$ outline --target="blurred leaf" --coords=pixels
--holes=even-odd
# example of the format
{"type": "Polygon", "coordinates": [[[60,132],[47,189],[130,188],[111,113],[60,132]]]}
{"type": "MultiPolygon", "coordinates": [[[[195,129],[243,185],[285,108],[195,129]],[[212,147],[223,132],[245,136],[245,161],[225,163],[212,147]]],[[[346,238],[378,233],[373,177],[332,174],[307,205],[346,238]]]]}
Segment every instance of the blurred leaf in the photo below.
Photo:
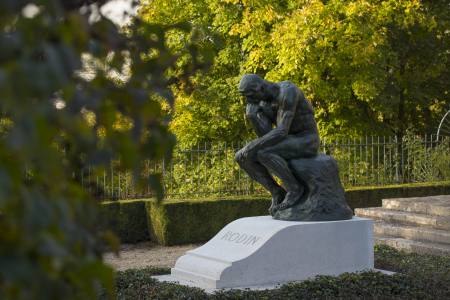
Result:
{"type": "MultiPolygon", "coordinates": [[[[186,53],[194,59],[175,74],[169,74],[175,67],[178,57],[165,43],[165,32],[176,29],[188,34],[192,28],[186,23],[168,26],[152,25],[137,19],[125,28],[119,28],[101,15],[93,17],[93,10],[108,0],[55,0],[21,1],[0,0],[0,233],[0,299],[95,299],[102,288],[114,299],[114,281],[112,269],[103,264],[101,257],[106,245],[117,251],[119,242],[110,232],[99,232],[97,206],[92,196],[99,192],[96,179],[118,160],[122,162],[122,171],[138,175],[143,161],[170,158],[175,139],[167,128],[167,116],[162,111],[161,103],[172,104],[173,99],[169,84],[173,78],[187,83],[200,66],[196,64],[197,46],[189,45],[186,53]],[[159,94],[158,103],[149,96],[159,94]],[[149,59],[148,54],[155,52],[155,56],[149,59]]],[[[161,175],[149,174],[149,181],[144,183],[162,198],[161,175]]]]}

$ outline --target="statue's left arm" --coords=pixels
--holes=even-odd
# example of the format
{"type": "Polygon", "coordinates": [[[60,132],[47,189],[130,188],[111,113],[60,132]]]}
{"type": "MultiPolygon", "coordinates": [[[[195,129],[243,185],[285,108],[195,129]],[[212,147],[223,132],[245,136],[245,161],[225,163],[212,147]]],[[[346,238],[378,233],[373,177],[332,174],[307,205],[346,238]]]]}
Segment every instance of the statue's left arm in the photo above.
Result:
{"type": "Polygon", "coordinates": [[[248,148],[253,150],[257,149],[257,150],[265,148],[272,145],[276,144],[286,138],[289,133],[292,122],[294,118],[298,102],[298,92],[295,86],[291,86],[284,89],[280,92],[280,101],[276,127],[271,130],[263,136],[254,140],[248,144],[248,148]]]}
{"type": "Polygon", "coordinates": [[[249,103],[248,103],[246,107],[246,116],[248,120],[249,120],[257,135],[259,137],[263,136],[269,132],[272,128],[272,123],[268,116],[266,115],[259,104],[249,103]]]}

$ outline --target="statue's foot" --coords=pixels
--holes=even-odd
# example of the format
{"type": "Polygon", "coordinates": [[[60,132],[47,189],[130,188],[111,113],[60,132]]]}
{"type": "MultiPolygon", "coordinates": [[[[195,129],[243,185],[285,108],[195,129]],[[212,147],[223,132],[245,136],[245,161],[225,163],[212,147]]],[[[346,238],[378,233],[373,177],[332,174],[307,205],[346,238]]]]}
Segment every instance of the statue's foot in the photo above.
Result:
{"type": "Polygon", "coordinates": [[[268,210],[270,215],[274,216],[277,210],[277,205],[275,205],[272,203],[268,210]]]}
{"type": "Polygon", "coordinates": [[[283,201],[283,202],[278,205],[277,204],[276,210],[283,210],[291,207],[295,205],[301,197],[302,193],[298,192],[288,192],[285,197],[283,201]]]}
{"type": "Polygon", "coordinates": [[[286,195],[286,191],[282,190],[281,191],[277,193],[272,195],[272,201],[271,205],[269,209],[269,213],[273,216],[276,212],[278,209],[279,204],[282,203],[286,195]]]}

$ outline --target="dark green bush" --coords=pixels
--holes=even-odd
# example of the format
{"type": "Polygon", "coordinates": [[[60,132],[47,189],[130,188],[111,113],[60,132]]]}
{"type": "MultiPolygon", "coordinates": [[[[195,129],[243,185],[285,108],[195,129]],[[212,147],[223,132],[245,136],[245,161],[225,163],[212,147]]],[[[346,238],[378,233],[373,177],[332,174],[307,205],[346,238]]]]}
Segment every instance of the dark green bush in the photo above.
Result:
{"type": "Polygon", "coordinates": [[[278,289],[262,291],[249,291],[235,290],[218,292],[212,295],[208,295],[200,289],[165,283],[159,283],[150,276],[170,273],[169,269],[156,269],[150,268],[142,270],[132,270],[118,273],[116,283],[118,299],[450,299],[450,257],[441,257],[412,254],[407,254],[385,246],[375,247],[375,259],[376,267],[388,269],[403,273],[398,273],[392,276],[376,272],[346,273],[338,277],[324,276],[319,276],[314,279],[296,283],[287,284],[278,289]]]}
{"type": "Polygon", "coordinates": [[[127,200],[125,201],[106,202],[101,205],[102,219],[102,227],[113,231],[120,239],[124,243],[135,243],[140,241],[149,240],[149,234],[147,222],[147,216],[145,206],[145,201],[141,200],[127,200]]]}
{"type": "MultiPolygon", "coordinates": [[[[259,196],[237,196],[215,199],[202,199],[182,201],[165,201],[162,205],[158,205],[154,202],[147,202],[147,208],[152,239],[163,245],[169,245],[204,242],[210,239],[226,225],[232,221],[240,218],[268,214],[267,210],[270,205],[269,197],[259,196]]],[[[402,185],[387,187],[361,188],[346,191],[346,198],[351,208],[381,206],[381,199],[388,198],[444,194],[450,193],[450,184],[436,184],[402,185]]]]}
{"type": "Polygon", "coordinates": [[[119,233],[120,221],[119,217],[120,207],[120,202],[118,201],[116,202],[105,202],[100,205],[100,223],[101,229],[106,229],[110,230],[116,234],[117,236],[119,233]]]}
{"type": "Polygon", "coordinates": [[[120,225],[119,230],[119,236],[123,242],[132,243],[149,239],[147,220],[145,206],[145,202],[141,201],[122,201],[120,205],[119,222],[120,225]]]}
{"type": "Polygon", "coordinates": [[[177,244],[201,242],[206,241],[212,237],[227,224],[239,218],[261,215],[266,215],[270,203],[268,198],[260,197],[229,197],[231,198],[213,200],[213,199],[193,201],[173,202],[166,202],[159,206],[156,202],[147,202],[147,206],[151,235],[159,243],[165,245],[173,245],[177,244]]]}
{"type": "MultiPolygon", "coordinates": [[[[125,28],[117,26],[100,11],[102,6],[111,0],[0,0],[0,285],[0,299],[91,299],[97,297],[100,285],[112,288],[114,281],[111,267],[103,263],[101,253],[106,244],[113,246],[115,241],[111,234],[98,231],[98,206],[92,196],[102,194],[98,189],[99,178],[117,161],[121,162],[121,172],[134,174],[133,185],[142,186],[162,198],[161,174],[151,171],[142,175],[142,161],[158,161],[170,158],[176,140],[168,128],[167,109],[175,103],[171,85],[177,81],[188,87],[193,74],[209,65],[208,49],[194,45],[194,34],[183,42],[183,47],[174,49],[165,42],[167,31],[192,32],[188,23],[159,26],[133,17],[125,28]],[[177,73],[172,71],[177,65],[177,73]]],[[[125,224],[127,238],[131,240],[141,239],[136,228],[145,227],[121,215],[137,214],[128,207],[119,207],[119,217],[116,225],[125,224]],[[130,235],[128,228],[135,230],[130,235]]],[[[132,7],[136,7],[139,1],[129,1],[132,7]]],[[[138,214],[146,214],[141,207],[138,214]]],[[[117,207],[108,212],[113,214],[117,207]]]]}
{"type": "MultiPolygon", "coordinates": [[[[150,199],[113,201],[103,203],[102,207],[103,227],[111,230],[117,234],[123,242],[130,243],[150,239],[164,245],[169,245],[204,242],[211,238],[227,224],[234,220],[240,218],[267,214],[267,210],[270,205],[269,196],[229,196],[222,198],[175,200],[166,200],[161,205],[150,199]]],[[[381,206],[381,200],[387,198],[450,194],[450,183],[443,183],[415,184],[380,187],[369,187],[346,190],[346,198],[351,208],[381,206]]]]}
{"type": "Polygon", "coordinates": [[[387,186],[362,187],[347,189],[346,192],[346,196],[347,202],[352,209],[356,208],[373,207],[381,206],[383,200],[381,199],[407,197],[415,197],[437,195],[446,194],[450,194],[450,182],[437,182],[435,183],[424,183],[406,184],[387,186]]]}

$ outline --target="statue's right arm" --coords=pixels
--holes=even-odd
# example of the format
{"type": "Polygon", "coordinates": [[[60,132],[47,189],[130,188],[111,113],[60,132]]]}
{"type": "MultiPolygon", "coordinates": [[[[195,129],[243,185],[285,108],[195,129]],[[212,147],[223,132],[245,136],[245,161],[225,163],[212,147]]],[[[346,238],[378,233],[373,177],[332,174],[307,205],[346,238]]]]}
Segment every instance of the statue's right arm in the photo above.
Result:
{"type": "Polygon", "coordinates": [[[272,129],[272,123],[270,119],[263,113],[259,104],[249,103],[248,103],[246,107],[246,117],[248,118],[252,125],[258,137],[264,136],[266,134],[272,129]]]}

